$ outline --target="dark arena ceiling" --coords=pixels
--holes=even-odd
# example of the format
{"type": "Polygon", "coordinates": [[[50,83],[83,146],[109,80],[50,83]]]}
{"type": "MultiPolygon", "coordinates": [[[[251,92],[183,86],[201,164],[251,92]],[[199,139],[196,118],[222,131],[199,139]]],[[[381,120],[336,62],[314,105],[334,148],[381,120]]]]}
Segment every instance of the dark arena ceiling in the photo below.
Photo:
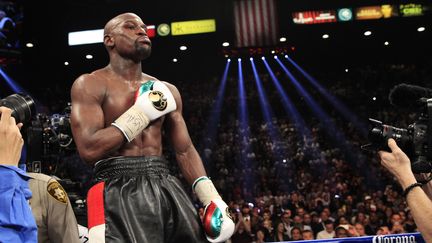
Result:
{"type": "MultiPolygon", "coordinates": [[[[180,21],[207,19],[216,19],[216,32],[203,34],[157,37],[152,38],[153,46],[152,56],[143,62],[143,70],[162,79],[183,81],[189,78],[220,77],[227,57],[234,58],[266,55],[271,56],[271,50],[278,54],[289,54],[310,70],[323,70],[363,64],[369,64],[385,62],[403,63],[422,62],[431,56],[432,24],[432,14],[430,9],[426,9],[424,15],[415,17],[399,17],[383,19],[301,25],[293,23],[292,13],[302,11],[325,10],[387,4],[399,5],[406,2],[398,1],[345,1],[275,0],[279,30],[279,37],[285,37],[287,42],[279,42],[275,45],[240,48],[234,48],[235,36],[233,10],[234,0],[135,1],[105,0],[98,1],[68,0],[53,2],[29,1],[12,1],[22,7],[23,13],[22,46],[19,63],[7,68],[11,76],[22,82],[24,87],[29,88],[36,84],[40,87],[61,84],[67,87],[81,74],[105,66],[109,60],[106,51],[101,43],[76,46],[68,46],[68,32],[103,28],[104,24],[112,17],[123,12],[133,12],[141,16],[145,23],[155,25],[180,21]],[[183,44],[189,48],[183,52],[178,49],[183,44]],[[363,36],[366,30],[373,31],[371,36],[363,36]],[[228,48],[221,45],[224,41],[232,43],[228,48]],[[417,31],[420,25],[427,29],[421,33],[417,31]],[[84,57],[89,53],[94,57],[90,61],[84,57]],[[33,48],[26,48],[25,43],[33,43],[33,48]],[[321,37],[325,34],[329,34],[328,40],[321,37]],[[174,63],[172,58],[177,58],[178,62],[174,63]],[[387,41],[389,45],[383,45],[387,41]]],[[[427,6],[432,6],[432,1],[412,1],[427,6]]]]}

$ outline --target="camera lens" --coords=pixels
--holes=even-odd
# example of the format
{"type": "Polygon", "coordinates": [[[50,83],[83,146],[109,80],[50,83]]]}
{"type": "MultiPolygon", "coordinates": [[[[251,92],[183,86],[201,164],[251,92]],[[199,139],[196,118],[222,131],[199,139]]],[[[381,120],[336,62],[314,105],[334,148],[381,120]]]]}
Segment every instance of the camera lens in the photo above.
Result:
{"type": "Polygon", "coordinates": [[[35,113],[35,103],[33,99],[28,95],[16,94],[14,94],[0,100],[0,106],[4,106],[9,108],[12,110],[12,114],[11,114],[15,119],[17,123],[26,123],[30,121],[32,117],[35,113]]]}
{"type": "Polygon", "coordinates": [[[370,130],[369,135],[369,140],[374,143],[377,144],[382,142],[383,138],[383,133],[382,126],[380,127],[375,127],[370,130]]]}

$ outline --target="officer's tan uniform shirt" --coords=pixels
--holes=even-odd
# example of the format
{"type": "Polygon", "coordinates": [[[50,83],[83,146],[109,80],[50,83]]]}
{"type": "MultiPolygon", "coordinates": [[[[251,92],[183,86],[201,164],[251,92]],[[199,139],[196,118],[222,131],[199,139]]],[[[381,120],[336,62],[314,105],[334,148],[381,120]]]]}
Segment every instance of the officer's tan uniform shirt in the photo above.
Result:
{"type": "Polygon", "coordinates": [[[27,173],[31,178],[29,181],[29,186],[32,193],[32,198],[30,199],[30,203],[37,226],[38,230],[38,243],[79,243],[78,226],[73,210],[66,192],[58,182],[53,177],[38,173],[27,173]]]}

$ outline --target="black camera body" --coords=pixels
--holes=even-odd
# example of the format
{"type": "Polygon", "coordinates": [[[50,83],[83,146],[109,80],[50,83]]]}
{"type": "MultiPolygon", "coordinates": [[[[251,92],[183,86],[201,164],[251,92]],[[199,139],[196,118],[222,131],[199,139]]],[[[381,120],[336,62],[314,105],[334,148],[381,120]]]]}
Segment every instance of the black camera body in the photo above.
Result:
{"type": "Polygon", "coordinates": [[[76,150],[72,135],[70,124],[70,118],[71,106],[70,104],[65,108],[64,113],[48,115],[46,114],[36,113],[35,101],[28,95],[16,93],[0,100],[0,106],[4,106],[10,108],[12,111],[11,115],[15,118],[16,122],[26,124],[26,129],[21,130],[26,141],[27,147],[26,151],[27,161],[42,161],[49,164],[55,164],[67,153],[72,153],[76,150]]]}
{"type": "Polygon", "coordinates": [[[71,131],[70,120],[70,105],[65,108],[64,112],[49,115],[41,113],[38,113],[32,120],[26,131],[27,137],[27,143],[29,147],[27,153],[28,161],[43,161],[45,167],[50,164],[53,167],[61,161],[66,156],[76,152],[76,148],[71,131]]]}
{"type": "Polygon", "coordinates": [[[388,139],[393,138],[401,149],[407,154],[411,161],[411,168],[414,173],[427,173],[432,172],[432,99],[424,98],[420,98],[418,101],[418,105],[419,109],[416,121],[405,129],[406,128],[399,128],[384,124],[380,121],[369,118],[372,128],[369,132],[369,141],[372,143],[362,146],[365,150],[371,148],[375,150],[379,150],[390,151],[390,150],[387,144],[388,139]]]}

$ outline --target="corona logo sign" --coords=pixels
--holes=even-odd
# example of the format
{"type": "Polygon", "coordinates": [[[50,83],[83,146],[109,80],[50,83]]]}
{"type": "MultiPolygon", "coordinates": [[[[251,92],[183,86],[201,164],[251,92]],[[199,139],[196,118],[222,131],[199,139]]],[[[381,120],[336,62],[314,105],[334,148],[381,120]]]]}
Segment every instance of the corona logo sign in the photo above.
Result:
{"type": "Polygon", "coordinates": [[[411,235],[407,236],[408,235],[400,235],[402,236],[393,235],[383,236],[385,235],[381,235],[377,236],[374,236],[372,239],[372,243],[417,243],[415,236],[411,235]]]}

